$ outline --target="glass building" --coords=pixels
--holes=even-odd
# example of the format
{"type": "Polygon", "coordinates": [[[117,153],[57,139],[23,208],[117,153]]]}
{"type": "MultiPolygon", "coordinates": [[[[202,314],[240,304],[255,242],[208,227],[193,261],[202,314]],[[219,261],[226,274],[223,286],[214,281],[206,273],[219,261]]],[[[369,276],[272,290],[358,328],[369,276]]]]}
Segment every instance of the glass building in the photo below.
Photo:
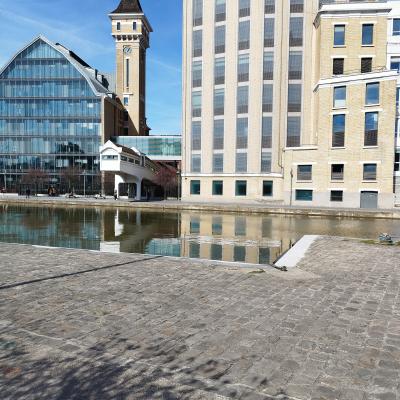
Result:
{"type": "Polygon", "coordinates": [[[119,132],[123,115],[122,109],[109,89],[107,78],[91,67],[71,51],[59,44],[55,44],[40,36],[14,56],[10,62],[0,71],[0,188],[4,188],[9,192],[24,191],[28,186],[45,193],[51,186],[61,193],[72,189],[76,192],[97,193],[101,188],[101,182],[99,164],[99,146],[107,140],[106,132],[119,132]]]}

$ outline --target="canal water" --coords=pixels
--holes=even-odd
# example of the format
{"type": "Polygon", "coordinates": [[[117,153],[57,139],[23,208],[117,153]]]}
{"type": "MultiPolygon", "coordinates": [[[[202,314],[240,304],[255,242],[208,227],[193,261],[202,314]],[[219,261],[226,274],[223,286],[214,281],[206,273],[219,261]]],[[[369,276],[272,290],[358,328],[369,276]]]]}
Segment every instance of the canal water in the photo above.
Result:
{"type": "Polygon", "coordinates": [[[400,238],[400,221],[392,220],[357,219],[296,216],[231,214],[227,213],[161,212],[138,210],[124,210],[101,208],[68,208],[9,206],[1,205],[0,210],[0,242],[31,244],[47,246],[97,250],[113,252],[143,253],[157,255],[177,256],[249,263],[264,264],[273,262],[296,241],[306,234],[334,235],[367,239],[375,239],[384,232],[400,238]]]}

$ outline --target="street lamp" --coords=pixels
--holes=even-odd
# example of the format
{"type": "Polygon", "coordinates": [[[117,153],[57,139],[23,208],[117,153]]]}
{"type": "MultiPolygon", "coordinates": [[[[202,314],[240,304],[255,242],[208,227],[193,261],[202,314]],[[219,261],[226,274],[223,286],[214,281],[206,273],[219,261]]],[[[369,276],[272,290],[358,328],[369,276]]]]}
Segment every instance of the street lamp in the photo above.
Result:
{"type": "Polygon", "coordinates": [[[3,170],[4,176],[4,188],[5,192],[7,191],[7,187],[6,176],[6,169],[3,170]]]}

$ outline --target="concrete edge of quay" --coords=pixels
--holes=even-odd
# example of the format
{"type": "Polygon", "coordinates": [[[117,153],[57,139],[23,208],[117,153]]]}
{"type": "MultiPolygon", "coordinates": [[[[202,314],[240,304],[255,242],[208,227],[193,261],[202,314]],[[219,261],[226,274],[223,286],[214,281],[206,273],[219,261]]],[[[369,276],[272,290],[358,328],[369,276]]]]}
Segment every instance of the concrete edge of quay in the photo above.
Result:
{"type": "Polygon", "coordinates": [[[276,205],[251,204],[247,203],[240,204],[205,204],[176,201],[167,202],[163,201],[157,202],[132,202],[125,200],[110,200],[84,199],[80,198],[74,199],[59,198],[53,199],[42,197],[28,199],[8,196],[2,198],[0,195],[0,204],[13,205],[45,206],[54,207],[60,206],[79,207],[95,207],[114,208],[137,209],[157,211],[204,211],[213,212],[236,213],[288,215],[318,217],[357,218],[390,219],[400,219],[400,209],[376,210],[348,209],[317,208],[295,207],[276,205]]]}

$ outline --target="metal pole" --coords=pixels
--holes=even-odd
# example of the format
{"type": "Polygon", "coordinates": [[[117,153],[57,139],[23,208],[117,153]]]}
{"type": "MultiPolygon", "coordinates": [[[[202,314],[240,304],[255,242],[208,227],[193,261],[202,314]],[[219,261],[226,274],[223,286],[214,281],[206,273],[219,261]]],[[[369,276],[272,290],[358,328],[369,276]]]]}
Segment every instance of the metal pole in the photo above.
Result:
{"type": "Polygon", "coordinates": [[[84,177],[84,197],[86,197],[86,173],[85,171],[83,175],[84,177]]]}
{"type": "Polygon", "coordinates": [[[6,179],[7,181],[6,169],[4,169],[4,188],[6,193],[7,191],[7,184],[6,179]]]}

